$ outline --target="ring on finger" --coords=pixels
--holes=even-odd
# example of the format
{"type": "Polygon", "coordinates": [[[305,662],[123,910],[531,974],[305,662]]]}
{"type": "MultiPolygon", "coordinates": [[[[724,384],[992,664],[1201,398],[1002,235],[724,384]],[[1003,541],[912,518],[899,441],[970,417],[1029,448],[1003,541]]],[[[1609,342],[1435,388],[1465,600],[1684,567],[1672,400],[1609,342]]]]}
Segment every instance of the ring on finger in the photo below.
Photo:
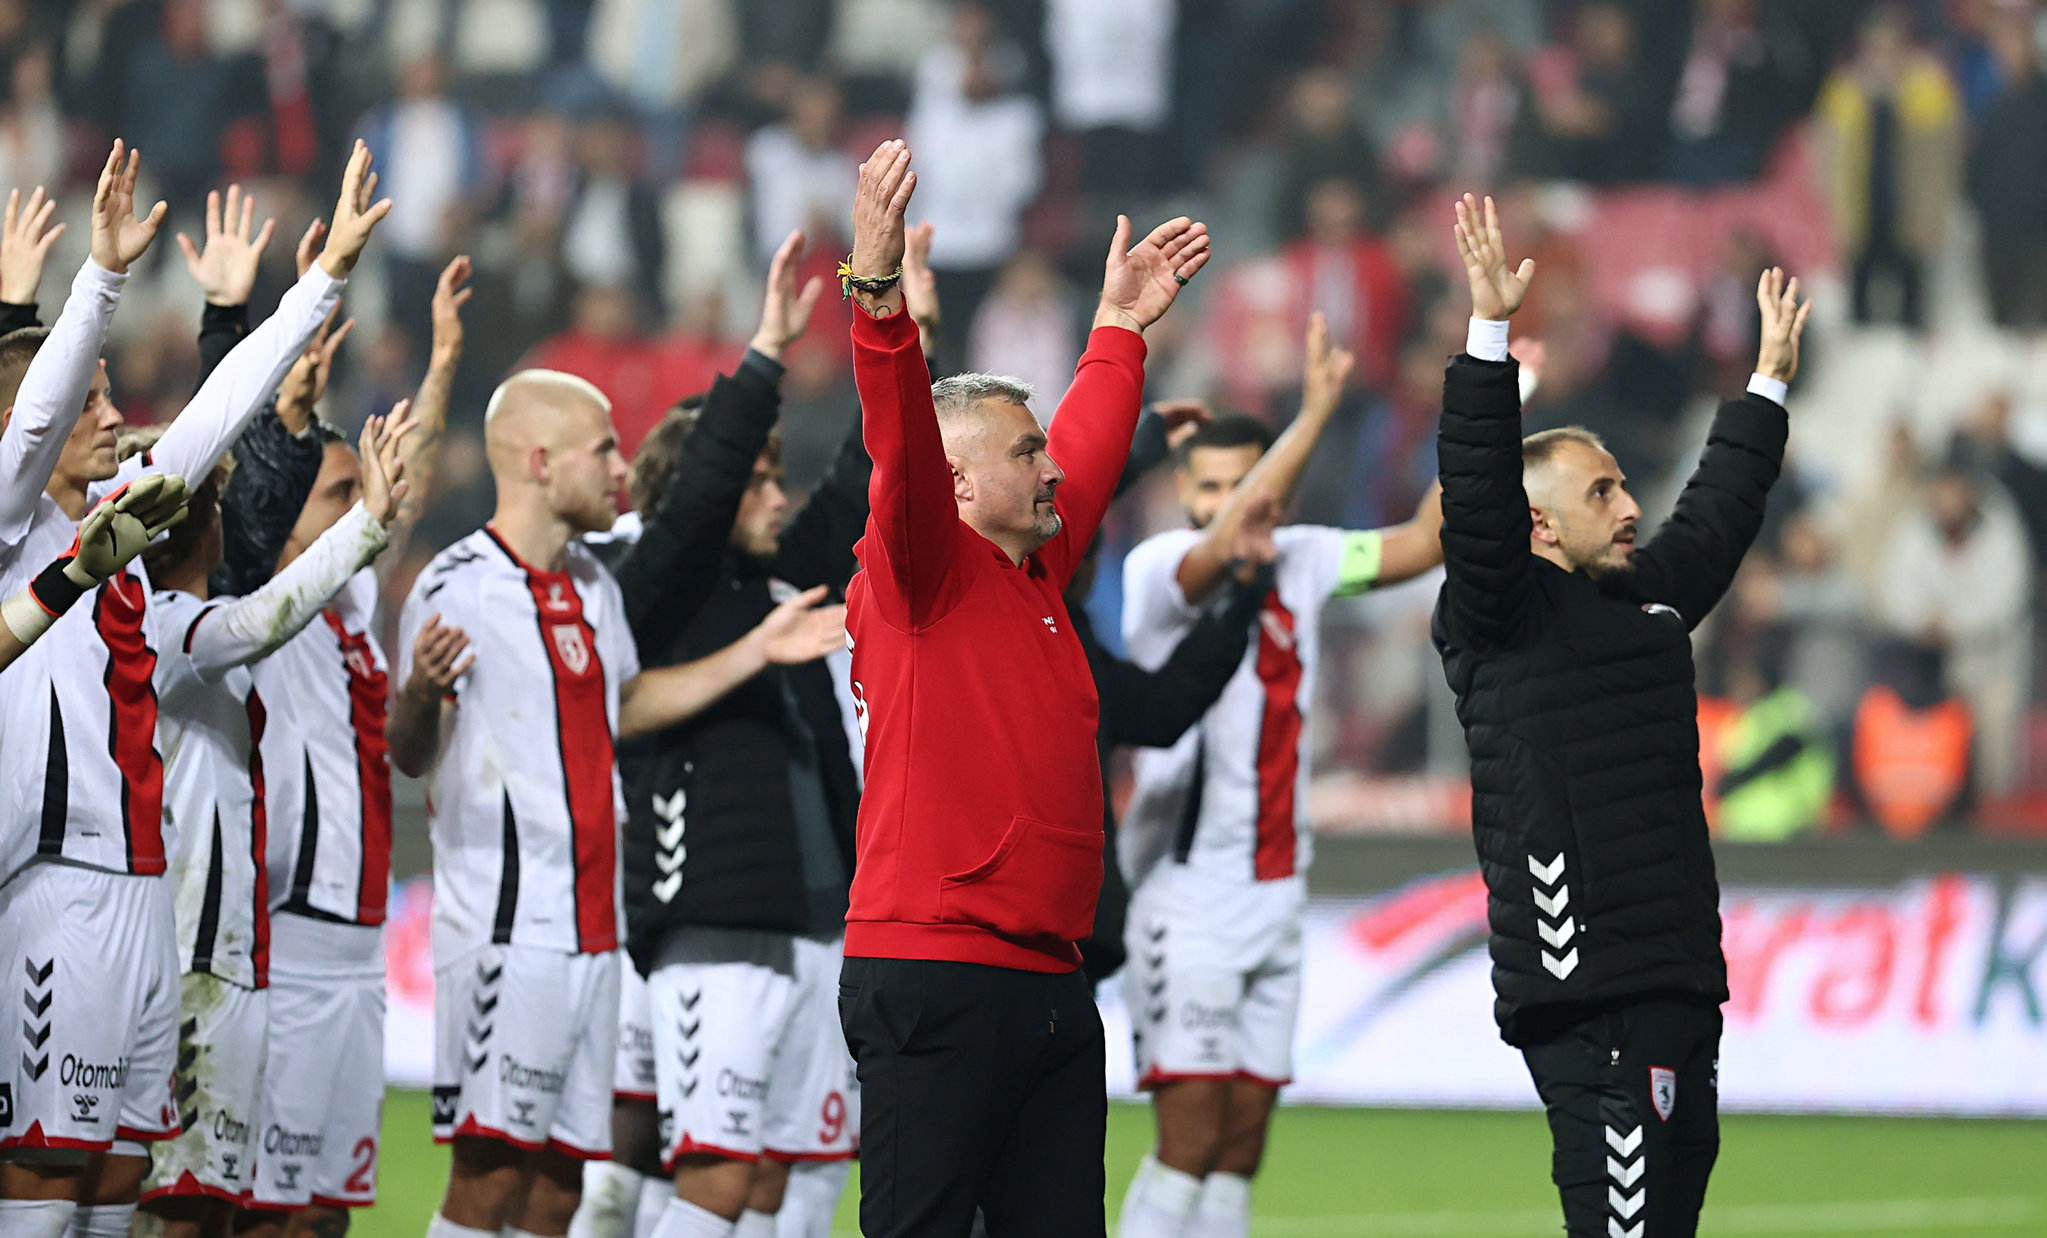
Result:
{"type": "Polygon", "coordinates": [[[1178,285],[1184,286],[1190,282],[1188,277],[1178,272],[1174,272],[1172,277],[1178,285]]]}

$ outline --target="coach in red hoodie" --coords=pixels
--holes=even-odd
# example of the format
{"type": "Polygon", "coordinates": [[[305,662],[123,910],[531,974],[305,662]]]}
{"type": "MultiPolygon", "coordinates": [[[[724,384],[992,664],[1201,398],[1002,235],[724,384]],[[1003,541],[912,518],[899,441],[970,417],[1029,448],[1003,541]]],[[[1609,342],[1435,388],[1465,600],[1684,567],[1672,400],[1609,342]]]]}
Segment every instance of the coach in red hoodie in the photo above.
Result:
{"type": "Polygon", "coordinates": [[[963,374],[932,385],[916,332],[892,283],[905,251],[904,214],[916,183],[903,142],[887,142],[862,167],[854,218],[854,358],[872,472],[870,517],[847,598],[853,681],[868,746],[839,1006],[863,1090],[861,1230],[870,1237],[965,1238],[978,1206],[993,1238],[1103,1235],[1104,1036],[1075,944],[1089,934],[1102,871],[1101,792],[1095,745],[1097,694],[1061,597],[1113,494],[1140,410],[1145,330],[1209,256],[1205,226],[1178,218],[1130,248],[1128,221],[1120,218],[1090,343],[1047,436],[1026,406],[1030,388],[1015,380],[963,374]]]}

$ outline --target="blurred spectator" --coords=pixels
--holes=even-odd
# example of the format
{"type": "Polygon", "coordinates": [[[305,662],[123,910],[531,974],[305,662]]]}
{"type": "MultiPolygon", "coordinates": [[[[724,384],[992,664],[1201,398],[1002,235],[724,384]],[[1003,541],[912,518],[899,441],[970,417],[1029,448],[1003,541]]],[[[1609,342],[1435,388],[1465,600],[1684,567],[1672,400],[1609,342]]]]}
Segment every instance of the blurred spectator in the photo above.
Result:
{"type": "Polygon", "coordinates": [[[1359,382],[1368,387],[1381,390],[1393,375],[1399,348],[1408,326],[1408,287],[1385,245],[1367,229],[1367,203],[1361,187],[1346,179],[1326,179],[1311,187],[1306,199],[1307,234],[1284,250],[1296,297],[1295,340],[1304,337],[1308,316],[1316,311],[1326,315],[1332,339],[1357,354],[1359,382]]]}
{"type": "Polygon", "coordinates": [[[1786,625],[1782,679],[1805,698],[1829,732],[1844,729],[1851,718],[1861,686],[1868,682],[1868,604],[1858,580],[1841,562],[1834,544],[1814,512],[1804,510],[1788,518],[1783,531],[1781,561],[1775,576],[1771,615],[1786,625]]]}
{"type": "Polygon", "coordinates": [[[172,204],[173,211],[193,208],[214,185],[218,167],[218,142],[229,113],[229,73],[209,48],[204,0],[163,0],[158,35],[138,49],[129,71],[132,92],[122,131],[135,148],[148,152],[150,172],[162,183],[161,195],[172,204]]]}
{"type": "Polygon", "coordinates": [[[1084,136],[1083,188],[1095,193],[1152,196],[1168,186],[1170,147],[1163,138],[1170,116],[1178,0],[1045,0],[1045,41],[1052,68],[1052,108],[1057,126],[1084,136]]]}
{"type": "Polygon", "coordinates": [[[417,346],[430,338],[429,306],[440,267],[460,242],[470,217],[487,192],[483,127],[478,117],[445,95],[443,63],[434,55],[420,55],[401,69],[397,99],[365,116],[358,129],[375,157],[380,196],[390,196],[394,206],[379,231],[377,251],[383,255],[389,280],[390,316],[417,346]]]}
{"type": "Polygon", "coordinates": [[[1607,184],[1642,179],[1663,167],[1664,127],[1657,123],[1668,92],[1642,56],[1635,18],[1614,0],[1594,0],[1577,10],[1568,50],[1556,49],[1535,58],[1529,67],[1535,107],[1524,113],[1513,156],[1514,169],[1522,174],[1607,184]]]}
{"type": "Polygon", "coordinates": [[[1985,795],[2002,795],[2014,790],[2020,771],[2021,723],[2030,679],[2032,556],[2018,511],[2000,488],[1952,452],[1927,485],[1923,503],[1901,517],[1886,550],[1875,599],[1879,617],[1896,635],[1940,650],[1946,690],[1967,702],[1975,721],[1978,786],[1985,795]]]}
{"type": "Polygon", "coordinates": [[[10,92],[0,110],[0,192],[17,187],[26,192],[39,185],[55,192],[63,169],[64,145],[63,124],[52,88],[52,64],[49,49],[38,47],[19,56],[12,65],[10,92]]]}
{"type": "Polygon", "coordinates": [[[675,400],[701,387],[673,391],[664,384],[658,346],[636,330],[636,307],[631,292],[618,288],[592,284],[576,294],[570,328],[538,345],[522,364],[574,374],[598,386],[612,401],[612,418],[622,452],[628,456],[675,400]]]}
{"type": "Polygon", "coordinates": [[[1349,87],[1344,77],[1333,69],[1315,67],[1297,78],[1292,93],[1291,123],[1275,203],[1274,237],[1287,242],[1300,237],[1307,229],[1307,199],[1314,186],[1333,177],[1357,182],[1370,201],[1379,189],[1376,153],[1352,119],[1349,87]]]}
{"type": "Polygon", "coordinates": [[[636,174],[635,135],[621,115],[597,116],[580,126],[575,147],[581,169],[566,210],[562,238],[563,265],[577,284],[629,289],[637,296],[641,320],[662,321],[661,279],[665,254],[658,193],[636,174]]]}
{"type": "Polygon", "coordinates": [[[1964,429],[1973,458],[1981,462],[2006,490],[2019,508],[2037,564],[2047,552],[2047,466],[2036,460],[2040,425],[2038,410],[2022,424],[2035,432],[2029,436],[2026,451],[2014,440],[2013,401],[2010,392],[1998,388],[1986,393],[1964,429]]]}
{"type": "MultiPolygon", "coordinates": [[[[1047,423],[1071,382],[1079,357],[1079,297],[1060,277],[1055,267],[1040,251],[1024,250],[1008,263],[972,324],[964,365],[973,371],[1017,376],[1030,383],[1036,392],[1032,410],[1047,423]]],[[[947,315],[951,305],[940,298],[947,315]]]]}
{"type": "Polygon", "coordinates": [[[833,61],[848,73],[886,76],[906,82],[914,78],[928,53],[942,41],[948,25],[946,7],[942,0],[840,0],[830,50],[833,61]]]}
{"type": "MultiPolygon", "coordinates": [[[[1017,65],[999,53],[1000,44],[983,39],[946,46],[944,54],[963,49],[956,91],[944,90],[936,74],[920,75],[919,91],[906,125],[906,137],[919,168],[914,214],[934,226],[930,258],[943,308],[958,341],[966,338],[999,268],[1022,247],[1021,216],[1038,194],[1042,180],[1043,117],[1038,102],[1015,89],[1017,65]]],[[[945,368],[961,368],[964,352],[942,345],[951,354],[945,368]]]]}
{"type": "Polygon", "coordinates": [[[1853,61],[1837,70],[1821,91],[1817,115],[1824,184],[1831,206],[1836,235],[1851,270],[1854,320],[1893,319],[1915,329],[1925,326],[1923,263],[1942,238],[1959,186],[1962,153],[1960,100],[1938,59],[1912,44],[1906,16],[1896,7],[1882,6],[1864,20],[1853,61]],[[1896,310],[1881,314],[1871,296],[1879,279],[1886,285],[1896,310]]]}
{"type": "Polygon", "coordinates": [[[1459,55],[1449,103],[1445,139],[1449,148],[1445,161],[1453,183],[1478,189],[1491,187],[1501,172],[1517,117],[1530,105],[1527,87],[1511,47],[1495,30],[1481,28],[1472,32],[1459,55]]]}
{"type": "Polygon", "coordinates": [[[1969,190],[1981,223],[1982,267],[1995,322],[2008,327],[2047,327],[2047,79],[2043,77],[2030,24],[2021,13],[2005,13],[1990,26],[1990,44],[2001,70],[2002,84],[1986,108],[1969,167],[1969,190]]]}
{"type": "Polygon", "coordinates": [[[820,69],[820,55],[832,28],[833,0],[744,0],[738,5],[742,50],[749,63],[785,66],[806,74],[820,69]]]}
{"type": "Polygon", "coordinates": [[[1680,182],[1703,186],[1751,180],[1758,176],[1777,136],[1796,103],[1792,93],[1810,58],[1799,33],[1786,22],[1773,23],[1758,0],[1698,0],[1693,13],[1691,36],[1671,110],[1672,144],[1669,175],[1680,182]]]}
{"type": "Polygon", "coordinates": [[[746,147],[746,167],[752,190],[755,252],[763,269],[792,229],[804,228],[811,251],[843,251],[850,236],[850,210],[858,175],[858,161],[840,147],[841,97],[835,84],[824,78],[804,78],[791,90],[784,122],[754,132],[746,147]]]}
{"type": "Polygon", "coordinates": [[[1743,842],[1779,842],[1824,826],[1832,802],[1836,774],[1833,738],[1807,697],[1797,687],[1775,680],[1776,668],[1766,659],[1763,665],[1743,669],[1732,691],[1740,711],[1718,732],[1714,757],[1719,773],[1711,792],[1718,801],[1713,822],[1720,837],[1743,842]]]}
{"type": "Polygon", "coordinates": [[[726,75],[736,63],[739,47],[738,23],[730,0],[597,0],[588,35],[593,68],[616,95],[649,123],[648,171],[654,177],[667,180],[681,170],[683,131],[689,109],[711,84],[726,75]]]}

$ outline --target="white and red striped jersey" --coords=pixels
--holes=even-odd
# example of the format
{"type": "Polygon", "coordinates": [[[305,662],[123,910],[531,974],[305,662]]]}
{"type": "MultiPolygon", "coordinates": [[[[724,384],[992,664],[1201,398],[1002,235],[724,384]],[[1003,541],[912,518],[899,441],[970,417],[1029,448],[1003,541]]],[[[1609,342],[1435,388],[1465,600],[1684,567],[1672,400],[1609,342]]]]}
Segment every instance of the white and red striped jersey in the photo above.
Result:
{"type": "Polygon", "coordinates": [[[388,678],[386,657],[371,632],[378,595],[377,576],[367,569],[357,573],[319,617],[255,667],[256,683],[271,708],[262,750],[270,795],[269,884],[272,910],[341,923],[376,927],[385,921],[389,894],[392,818],[391,778],[385,732],[388,678]]]}
{"type": "MultiPolygon", "coordinates": [[[[0,678],[0,882],[37,860],[62,861],[129,875],[161,875],[167,864],[162,822],[164,767],[156,743],[158,705],[153,679],[160,644],[148,579],[138,559],[71,609],[0,678]]],[[[71,297],[23,377],[9,425],[0,436],[0,596],[21,588],[75,539],[76,523],[44,491],[63,444],[84,406],[105,333],[125,278],[86,262],[74,282],[71,297]]],[[[201,480],[267,399],[336,301],[342,287],[316,265],[282,299],[277,312],[230,352],[150,452],[127,460],[114,478],[88,488],[88,504],[152,469],[201,480]]]]}
{"type": "Polygon", "coordinates": [[[571,541],[558,573],[523,564],[488,526],[444,550],[419,577],[401,615],[400,683],[409,675],[414,638],[432,616],[466,631],[475,661],[455,686],[453,713],[430,784],[429,806],[434,854],[434,951],[441,961],[494,941],[585,953],[612,950],[620,940],[619,829],[625,814],[613,749],[620,686],[640,672],[637,654],[625,621],[619,585],[585,546],[571,541]]]}
{"type": "MultiPolygon", "coordinates": [[[[1340,585],[1347,533],[1330,527],[1290,526],[1276,530],[1276,582],[1260,613],[1260,627],[1239,668],[1202,720],[1169,749],[1139,749],[1133,762],[1134,786],[1119,837],[1120,860],[1133,889],[1157,861],[1170,857],[1228,881],[1267,881],[1305,872],[1313,850],[1307,810],[1308,750],[1305,727],[1315,693],[1320,610],[1340,585]]],[[[1178,529],[1160,534],[1136,546],[1125,560],[1123,632],[1131,660],[1151,670],[1163,664],[1200,615],[1178,588],[1180,562],[1203,536],[1198,529],[1178,529]]]]}
{"type": "Polygon", "coordinates": [[[210,974],[243,987],[264,988],[268,985],[270,897],[267,862],[268,809],[262,745],[269,715],[252,667],[315,619],[321,609],[388,541],[384,530],[359,503],[290,565],[247,597],[204,600],[180,591],[159,592],[154,607],[166,639],[154,675],[160,710],[159,739],[166,769],[164,810],[181,971],[210,974]]]}

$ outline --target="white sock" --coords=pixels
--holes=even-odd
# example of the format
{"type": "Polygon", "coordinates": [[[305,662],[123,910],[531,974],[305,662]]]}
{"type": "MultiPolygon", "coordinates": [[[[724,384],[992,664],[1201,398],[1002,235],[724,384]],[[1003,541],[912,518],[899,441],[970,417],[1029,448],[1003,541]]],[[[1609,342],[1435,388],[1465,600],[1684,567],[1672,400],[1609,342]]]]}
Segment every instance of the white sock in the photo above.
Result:
{"type": "Polygon", "coordinates": [[[777,1230],[776,1214],[763,1212],[749,1208],[743,1211],[731,1232],[732,1238],[776,1238],[777,1230]]]}
{"type": "Polygon", "coordinates": [[[0,1232],[12,1238],[63,1238],[77,1208],[74,1200],[0,1200],[0,1232]]]}
{"type": "Polygon", "coordinates": [[[650,1238],[733,1238],[735,1223],[697,1205],[671,1195],[650,1238]]]}
{"type": "Polygon", "coordinates": [[[591,1161],[584,1164],[582,1197],[568,1232],[569,1238],[633,1238],[631,1227],[642,1188],[647,1180],[644,1175],[615,1161],[591,1161]]]}
{"type": "Polygon", "coordinates": [[[506,1226],[501,1232],[501,1238],[543,1238],[543,1236],[512,1226],[506,1226]]]}
{"type": "Polygon", "coordinates": [[[1181,1238],[1201,1190],[1201,1180],[1159,1163],[1153,1154],[1147,1154],[1142,1161],[1126,1195],[1118,1223],[1118,1238],[1181,1238]]]}
{"type": "Polygon", "coordinates": [[[802,1162],[792,1165],[782,1207],[776,1215],[776,1238],[829,1238],[839,1202],[850,1179],[852,1164],[849,1160],[802,1162]]]}
{"type": "Polygon", "coordinates": [[[652,1238],[669,1201],[675,1197],[675,1190],[672,1181],[649,1176],[645,1181],[639,1197],[633,1227],[633,1238],[652,1238]]]}
{"type": "Polygon", "coordinates": [[[72,1216],[69,1232],[74,1238],[128,1238],[137,1208],[136,1203],[114,1204],[80,1205],[72,1216]]]}
{"type": "Polygon", "coordinates": [[[501,1238],[495,1231],[486,1231],[459,1225],[449,1221],[437,1212],[430,1220],[426,1233],[426,1238],[501,1238]]]}
{"type": "Polygon", "coordinates": [[[1205,1178],[1193,1213],[1184,1232],[1186,1238],[1248,1238],[1250,1227],[1250,1178],[1240,1175],[1225,1173],[1212,1173],[1205,1178]]]}

